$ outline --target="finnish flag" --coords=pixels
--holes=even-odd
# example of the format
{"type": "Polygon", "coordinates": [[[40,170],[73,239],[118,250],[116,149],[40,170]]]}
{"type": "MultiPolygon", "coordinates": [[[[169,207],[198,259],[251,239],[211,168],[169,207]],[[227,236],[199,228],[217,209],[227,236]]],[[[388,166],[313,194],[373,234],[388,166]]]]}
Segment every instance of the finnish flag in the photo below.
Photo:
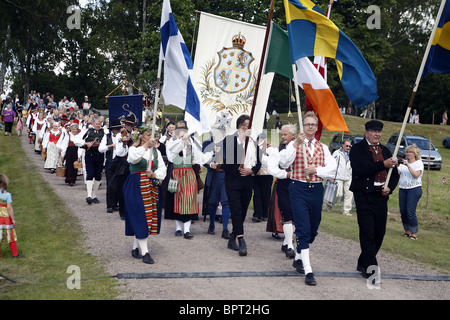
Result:
{"type": "Polygon", "coordinates": [[[164,83],[162,93],[165,105],[173,105],[185,111],[185,119],[188,126],[189,132],[196,132],[200,135],[211,130],[208,118],[201,105],[200,101],[192,83],[193,65],[192,60],[183,38],[179,31],[173,16],[169,0],[164,0],[162,10],[160,34],[161,32],[161,57],[164,61],[164,83]]]}

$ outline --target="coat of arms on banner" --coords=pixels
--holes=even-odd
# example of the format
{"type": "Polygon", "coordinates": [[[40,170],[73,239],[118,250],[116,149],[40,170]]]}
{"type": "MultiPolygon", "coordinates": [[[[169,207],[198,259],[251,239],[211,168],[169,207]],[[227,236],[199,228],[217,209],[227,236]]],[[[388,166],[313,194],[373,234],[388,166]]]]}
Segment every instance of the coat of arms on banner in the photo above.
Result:
{"type": "Polygon", "coordinates": [[[234,36],[232,40],[233,46],[232,48],[224,48],[218,52],[219,62],[215,68],[214,78],[216,86],[227,93],[237,93],[246,89],[250,81],[251,73],[249,68],[254,59],[251,53],[243,49],[246,41],[244,36],[240,34],[234,36]]]}
{"type": "Polygon", "coordinates": [[[251,53],[243,49],[246,41],[245,36],[240,33],[232,37],[232,48],[223,47],[218,53],[218,63],[215,57],[210,60],[201,68],[200,87],[200,95],[202,104],[221,114],[222,115],[217,117],[219,123],[216,123],[216,127],[220,127],[229,126],[229,122],[224,113],[228,113],[232,116],[238,115],[249,111],[251,107],[253,99],[256,84],[257,66],[253,62],[255,59],[251,53]]]}

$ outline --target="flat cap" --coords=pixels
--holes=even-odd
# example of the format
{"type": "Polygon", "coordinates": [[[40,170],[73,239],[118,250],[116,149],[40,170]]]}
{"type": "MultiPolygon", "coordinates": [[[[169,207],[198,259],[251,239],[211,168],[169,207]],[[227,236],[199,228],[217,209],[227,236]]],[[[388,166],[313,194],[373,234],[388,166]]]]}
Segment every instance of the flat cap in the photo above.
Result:
{"type": "Polygon", "coordinates": [[[368,130],[382,130],[383,128],[383,123],[381,121],[375,120],[369,120],[365,125],[365,129],[368,130]]]}

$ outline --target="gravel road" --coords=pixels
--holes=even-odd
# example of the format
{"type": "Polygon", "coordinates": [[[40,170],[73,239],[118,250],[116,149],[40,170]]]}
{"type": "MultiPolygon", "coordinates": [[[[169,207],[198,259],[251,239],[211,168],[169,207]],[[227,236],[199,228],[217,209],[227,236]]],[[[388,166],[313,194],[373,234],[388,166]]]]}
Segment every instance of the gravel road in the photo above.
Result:
{"type": "MultiPolygon", "coordinates": [[[[133,273],[157,275],[162,276],[142,279],[119,279],[119,300],[323,300],[448,300],[450,296],[450,282],[400,279],[390,276],[399,274],[424,276],[439,275],[435,271],[421,267],[380,252],[378,258],[382,276],[382,285],[369,288],[366,280],[355,270],[357,258],[360,252],[358,243],[334,237],[319,231],[319,234],[311,248],[311,264],[316,275],[317,285],[313,287],[304,284],[304,276],[296,273],[292,265],[292,260],[285,257],[280,248],[283,241],[274,239],[265,231],[266,223],[252,223],[250,211],[244,225],[248,250],[248,256],[240,257],[237,252],[227,249],[227,241],[221,238],[221,232],[211,235],[206,234],[209,221],[203,222],[202,217],[191,226],[192,240],[174,236],[175,222],[170,220],[163,220],[160,234],[149,238],[148,242],[150,253],[156,264],[148,265],[131,256],[133,238],[124,236],[124,221],[120,220],[118,213],[106,213],[104,180],[99,193],[100,204],[88,205],[85,200],[86,194],[82,176],[74,187],[70,187],[64,183],[64,179],[43,169],[43,159],[33,151],[33,146],[27,142],[27,138],[23,135],[22,144],[26,154],[36,165],[43,178],[53,186],[54,190],[67,204],[79,221],[85,233],[85,246],[87,252],[97,257],[108,273],[112,275],[120,275],[133,273]],[[186,273],[174,278],[166,276],[181,272],[186,273]]],[[[216,224],[216,230],[221,230],[222,224],[216,224]]]]}

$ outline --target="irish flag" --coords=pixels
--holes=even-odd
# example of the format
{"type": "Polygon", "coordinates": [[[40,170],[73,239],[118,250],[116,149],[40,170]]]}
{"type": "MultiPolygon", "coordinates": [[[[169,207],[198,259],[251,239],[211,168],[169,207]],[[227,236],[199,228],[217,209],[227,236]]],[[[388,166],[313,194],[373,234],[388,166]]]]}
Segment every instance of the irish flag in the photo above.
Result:
{"type": "MultiPolygon", "coordinates": [[[[334,96],[323,77],[308,58],[304,57],[296,60],[298,85],[303,89],[315,112],[325,128],[329,131],[344,131],[348,134],[349,130],[344,120],[334,96]]],[[[272,23],[272,28],[265,68],[265,73],[274,72],[293,79],[290,55],[288,34],[276,24],[272,23]]]]}

